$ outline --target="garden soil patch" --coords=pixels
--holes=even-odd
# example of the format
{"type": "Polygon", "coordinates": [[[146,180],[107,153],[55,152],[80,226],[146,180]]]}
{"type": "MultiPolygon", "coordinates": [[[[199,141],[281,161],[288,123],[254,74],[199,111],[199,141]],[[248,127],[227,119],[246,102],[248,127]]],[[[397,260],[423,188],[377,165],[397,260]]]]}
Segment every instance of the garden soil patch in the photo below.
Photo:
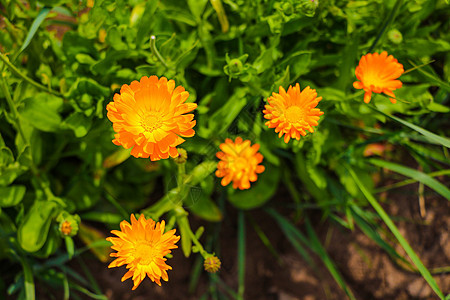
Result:
{"type": "MultiPolygon", "coordinates": [[[[321,261],[315,256],[315,262],[319,269],[314,270],[300,256],[281,232],[275,221],[262,210],[256,210],[248,213],[266,234],[277,252],[278,258],[265,247],[247,219],[246,243],[246,274],[245,299],[272,300],[289,300],[304,299],[308,300],[337,299],[346,299],[345,293],[341,290],[321,261]]],[[[327,222],[320,223],[321,215],[313,214],[316,232],[358,300],[383,299],[438,299],[434,293],[421,276],[400,266],[362,232],[357,229],[350,231],[338,225],[327,222]]],[[[450,265],[450,244],[449,240],[450,216],[450,203],[430,191],[425,190],[426,212],[425,219],[420,216],[417,193],[418,185],[412,185],[389,193],[386,199],[392,199],[383,206],[390,215],[395,217],[397,226],[427,267],[431,270],[450,265]]],[[[173,258],[167,262],[174,268],[169,273],[169,282],[163,282],[161,288],[147,279],[135,290],[131,292],[132,280],[121,283],[120,279],[125,272],[125,268],[109,268],[91,257],[86,260],[92,272],[98,281],[102,290],[111,300],[128,299],[140,300],[147,299],[199,299],[208,287],[208,276],[206,272],[202,273],[197,289],[193,294],[187,293],[196,254],[186,259],[180,249],[175,249],[173,258]]],[[[233,223],[236,219],[234,207],[229,206],[226,211],[228,215],[221,227],[219,256],[222,260],[222,267],[219,274],[224,283],[236,291],[238,286],[237,249],[237,224],[233,223]]],[[[444,292],[450,292],[450,274],[443,273],[434,275],[435,280],[444,292]]],[[[203,224],[197,219],[192,219],[194,228],[203,224]]],[[[227,292],[219,286],[222,293],[227,292]]],[[[404,254],[397,248],[398,253],[404,254]]]]}

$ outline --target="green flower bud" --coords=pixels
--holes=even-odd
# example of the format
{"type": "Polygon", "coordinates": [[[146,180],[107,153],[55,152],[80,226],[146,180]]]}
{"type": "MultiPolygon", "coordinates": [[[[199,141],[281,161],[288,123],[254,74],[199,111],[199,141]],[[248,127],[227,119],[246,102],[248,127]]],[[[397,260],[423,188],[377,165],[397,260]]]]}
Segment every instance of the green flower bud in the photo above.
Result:
{"type": "Polygon", "coordinates": [[[56,220],[59,224],[59,231],[62,237],[69,236],[71,237],[76,235],[79,229],[79,224],[81,221],[80,217],[77,215],[72,215],[65,211],[62,211],[58,216],[56,220]]]}
{"type": "Polygon", "coordinates": [[[388,37],[390,41],[396,44],[400,44],[402,41],[403,40],[401,32],[396,29],[391,29],[388,33],[388,37]]]}
{"type": "Polygon", "coordinates": [[[238,59],[232,59],[228,64],[229,69],[228,69],[230,74],[233,75],[238,75],[241,73],[243,66],[242,62],[238,59]]]}
{"type": "Polygon", "coordinates": [[[173,158],[176,163],[178,164],[182,164],[186,163],[188,157],[187,152],[185,149],[181,148],[177,148],[177,150],[179,154],[177,157],[173,158]]]}
{"type": "Polygon", "coordinates": [[[296,9],[305,15],[309,17],[313,17],[315,15],[315,11],[319,4],[319,0],[302,0],[296,5],[296,9]]]}

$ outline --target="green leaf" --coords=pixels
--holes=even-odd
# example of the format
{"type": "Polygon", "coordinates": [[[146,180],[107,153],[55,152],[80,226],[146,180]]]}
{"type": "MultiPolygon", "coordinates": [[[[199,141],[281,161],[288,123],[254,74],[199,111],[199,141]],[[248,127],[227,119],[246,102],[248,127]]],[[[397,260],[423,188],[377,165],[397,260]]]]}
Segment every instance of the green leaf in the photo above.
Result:
{"type": "Polygon", "coordinates": [[[177,222],[180,233],[181,239],[181,247],[185,257],[189,257],[192,249],[192,241],[190,236],[189,231],[191,231],[188,218],[187,219],[187,214],[185,214],[177,216],[177,222]]]}
{"type": "Polygon", "coordinates": [[[210,134],[218,135],[226,131],[231,124],[241,111],[247,103],[246,98],[247,90],[243,88],[238,88],[235,93],[231,96],[227,102],[211,116],[208,123],[209,125],[209,130],[210,134]]]}
{"type": "Polygon", "coordinates": [[[3,187],[0,186],[0,207],[9,207],[14,206],[21,202],[24,196],[26,191],[26,187],[22,185],[11,185],[13,186],[3,187]]]}
{"type": "Polygon", "coordinates": [[[365,187],[353,170],[349,167],[347,167],[356,184],[365,196],[369,202],[396,238],[400,244],[424,278],[439,297],[443,300],[444,296],[442,292],[439,288],[436,282],[428,270],[423,264],[420,259],[411,247],[406,240],[401,234],[391,219],[378,202],[372,195],[365,187]]]}
{"type": "Polygon", "coordinates": [[[7,147],[5,146],[0,148],[0,166],[5,166],[14,163],[14,157],[12,151],[7,147]]]}
{"type": "Polygon", "coordinates": [[[269,200],[275,193],[277,189],[281,173],[280,169],[270,164],[265,164],[266,169],[263,173],[259,174],[256,182],[252,184],[250,188],[246,190],[236,190],[232,193],[228,195],[228,200],[236,207],[240,209],[252,209],[261,206],[269,200]]]}
{"type": "Polygon", "coordinates": [[[145,10],[140,20],[137,33],[136,42],[137,47],[140,47],[144,39],[144,38],[148,36],[152,27],[154,18],[153,16],[155,13],[159,3],[159,0],[154,0],[150,1],[147,1],[145,6],[145,10]]]}
{"type": "Polygon", "coordinates": [[[52,219],[58,207],[58,203],[51,201],[36,201],[26,215],[19,227],[18,232],[18,242],[25,251],[30,252],[39,251],[46,241],[52,219]]]}
{"type": "Polygon", "coordinates": [[[61,124],[61,128],[65,128],[73,130],[74,133],[77,138],[80,138],[86,135],[91,127],[92,123],[92,118],[85,116],[85,114],[80,112],[74,112],[61,124]]]}
{"type": "Polygon", "coordinates": [[[189,195],[185,201],[184,200],[185,207],[195,215],[207,221],[212,222],[216,222],[221,221],[223,217],[221,211],[217,206],[210,198],[210,197],[202,192],[196,193],[196,188],[192,188],[189,195]]]}
{"type": "Polygon", "coordinates": [[[448,200],[450,200],[450,190],[442,184],[428,175],[422,172],[390,162],[382,160],[376,159],[369,159],[368,161],[372,164],[380,167],[388,169],[406,176],[418,181],[426,185],[444,197],[448,200]]]}
{"type": "Polygon", "coordinates": [[[30,124],[34,127],[42,131],[49,132],[54,132],[60,129],[61,118],[58,112],[62,105],[64,101],[60,98],[49,94],[40,93],[30,98],[23,100],[23,106],[19,107],[18,111],[20,115],[21,120],[30,124]]]}
{"type": "Polygon", "coordinates": [[[68,99],[72,99],[77,97],[81,97],[83,94],[87,94],[93,96],[106,97],[110,95],[110,90],[107,88],[101,85],[96,81],[90,78],[77,78],[76,82],[71,86],[69,91],[65,95],[68,99]]]}
{"type": "Polygon", "coordinates": [[[66,248],[68,255],[69,259],[71,259],[73,257],[75,249],[74,243],[72,238],[68,236],[67,236],[63,239],[65,239],[66,248]]]}
{"type": "Polygon", "coordinates": [[[39,13],[35,20],[33,22],[22,46],[18,52],[20,54],[30,43],[36,32],[50,11],[52,9],[48,7],[44,7],[39,13]]]}
{"type": "Polygon", "coordinates": [[[200,20],[206,5],[208,2],[208,0],[187,0],[188,5],[191,12],[194,17],[198,20],[200,20]]]}
{"type": "Polygon", "coordinates": [[[121,215],[113,213],[97,211],[87,211],[89,212],[82,213],[80,216],[82,220],[92,221],[97,222],[108,224],[118,224],[124,219],[121,215]]]}

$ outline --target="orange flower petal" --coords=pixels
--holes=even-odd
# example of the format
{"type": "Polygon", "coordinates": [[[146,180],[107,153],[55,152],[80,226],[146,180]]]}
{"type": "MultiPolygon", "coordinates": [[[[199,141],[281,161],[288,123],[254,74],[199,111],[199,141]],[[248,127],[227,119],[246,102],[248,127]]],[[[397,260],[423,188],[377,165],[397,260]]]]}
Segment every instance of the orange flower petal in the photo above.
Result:
{"type": "Polygon", "coordinates": [[[120,224],[121,231],[114,230],[110,231],[118,237],[106,238],[113,244],[112,249],[118,251],[111,257],[118,257],[108,267],[118,267],[126,264],[128,271],[121,279],[123,282],[131,277],[134,283],[132,290],[136,289],[145,278],[147,276],[154,282],[160,285],[160,277],[167,282],[168,278],[166,271],[173,268],[166,264],[164,256],[171,253],[171,249],[177,248],[176,244],[181,237],[175,235],[175,229],[169,231],[164,234],[164,221],[157,223],[151,219],[146,219],[142,213],[137,221],[135,216],[131,214],[131,224],[124,220],[120,224]]]}
{"type": "Polygon", "coordinates": [[[299,140],[301,136],[306,136],[305,130],[313,132],[313,126],[317,126],[320,116],[324,114],[316,107],[323,97],[317,97],[316,90],[312,89],[308,86],[302,92],[298,83],[294,87],[289,86],[287,93],[282,86],[279,87],[279,93],[274,93],[268,99],[268,105],[265,105],[264,118],[269,120],[265,124],[270,128],[274,128],[280,138],[284,135],[284,142],[288,143],[291,138],[299,140]]]}
{"type": "Polygon", "coordinates": [[[134,81],[129,85],[124,84],[121,88],[120,94],[115,94],[112,101],[107,106],[107,117],[113,124],[113,128],[116,133],[113,143],[122,146],[127,149],[132,148],[131,155],[144,158],[150,157],[152,161],[166,158],[179,156],[175,147],[185,141],[180,137],[191,137],[196,133],[192,128],[196,125],[193,114],[184,114],[193,111],[198,105],[194,103],[184,103],[190,94],[181,86],[175,87],[175,82],[164,77],[151,76],[149,77],[143,76],[140,81],[134,81]]]}
{"type": "MultiPolygon", "coordinates": [[[[372,92],[377,93],[382,93],[382,92],[391,97],[395,97],[392,91],[401,87],[403,83],[398,79],[404,72],[403,65],[399,63],[392,55],[388,55],[386,51],[385,51],[380,54],[376,53],[364,55],[360,60],[359,65],[356,67],[355,74],[358,80],[353,83],[354,89],[362,89],[365,91],[364,100],[365,103],[370,103],[372,92]]],[[[396,99],[394,98],[389,99],[392,103],[396,103],[396,99]]]]}
{"type": "Polygon", "coordinates": [[[241,137],[237,137],[234,142],[230,139],[226,138],[225,143],[220,144],[220,149],[224,152],[218,152],[216,155],[220,160],[217,166],[217,170],[215,173],[217,177],[222,178],[221,183],[223,187],[233,181],[233,188],[246,189],[250,188],[250,182],[255,182],[257,179],[257,174],[261,173],[265,170],[264,166],[258,164],[263,161],[263,156],[258,152],[259,148],[259,143],[251,146],[251,142],[248,140],[243,141],[241,137]]]}

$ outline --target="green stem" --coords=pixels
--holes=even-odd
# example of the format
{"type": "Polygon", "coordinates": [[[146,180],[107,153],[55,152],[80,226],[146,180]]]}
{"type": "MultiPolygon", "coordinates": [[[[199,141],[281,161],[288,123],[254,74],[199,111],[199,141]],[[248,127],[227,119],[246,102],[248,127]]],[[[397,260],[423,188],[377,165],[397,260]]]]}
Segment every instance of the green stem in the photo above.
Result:
{"type": "Polygon", "coordinates": [[[49,89],[43,85],[36,82],[18,70],[9,60],[3,53],[0,53],[0,58],[8,67],[12,72],[23,79],[30,84],[37,88],[50,93],[57,96],[62,96],[62,94],[51,89],[49,89]]]}
{"type": "Polygon", "coordinates": [[[206,258],[211,255],[205,250],[203,246],[197,238],[192,230],[189,225],[188,232],[188,233],[192,241],[195,245],[204,259],[206,259],[206,258]]]}
{"type": "MultiPolygon", "coordinates": [[[[15,122],[15,126],[17,130],[21,136],[25,144],[27,140],[20,124],[18,111],[9,91],[6,81],[6,77],[2,74],[1,78],[0,87],[6,99],[11,112],[13,114],[13,118],[15,122]]],[[[1,71],[3,73],[4,66],[2,66],[1,71]]]]}
{"type": "Polygon", "coordinates": [[[169,68],[167,64],[164,59],[159,52],[156,47],[156,38],[153,34],[150,38],[150,48],[152,52],[163,65],[167,68],[169,68]]]}
{"type": "Polygon", "coordinates": [[[385,20],[383,25],[375,40],[371,46],[368,52],[368,53],[372,53],[376,45],[384,34],[386,30],[387,30],[389,26],[394,20],[397,14],[398,9],[401,5],[403,1],[404,0],[397,0],[387,19],[385,20]]]}
{"type": "MultiPolygon", "coordinates": [[[[15,124],[14,124],[22,139],[25,145],[30,145],[30,143],[26,137],[21,125],[18,111],[9,91],[7,82],[6,81],[6,77],[2,74],[0,82],[0,88],[4,94],[13,117],[15,124]]],[[[36,165],[35,165],[31,155],[30,156],[30,168],[38,183],[40,187],[43,191],[47,198],[50,199],[55,198],[49,187],[47,183],[43,181],[39,173],[40,173],[36,165]]],[[[0,73],[3,73],[4,65],[0,69],[0,73]]],[[[0,58],[2,55],[0,52],[0,58]]]]}

